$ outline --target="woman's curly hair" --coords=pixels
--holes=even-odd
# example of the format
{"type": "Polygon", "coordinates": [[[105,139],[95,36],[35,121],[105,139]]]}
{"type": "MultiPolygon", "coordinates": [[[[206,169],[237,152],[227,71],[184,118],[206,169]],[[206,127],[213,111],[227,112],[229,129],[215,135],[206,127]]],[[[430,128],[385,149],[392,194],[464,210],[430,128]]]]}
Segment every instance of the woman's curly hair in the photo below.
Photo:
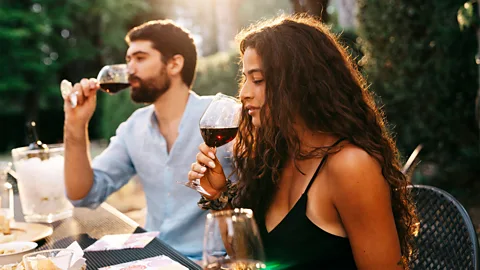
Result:
{"type": "Polygon", "coordinates": [[[254,48],[262,60],[264,77],[266,83],[265,104],[260,111],[261,127],[255,128],[246,110],[242,112],[238,133],[234,147],[234,160],[239,181],[239,193],[233,204],[255,210],[257,218],[263,218],[271,203],[283,165],[289,155],[294,152],[297,159],[320,157],[333,150],[327,147],[321,147],[307,153],[300,151],[300,139],[294,128],[294,116],[299,116],[309,130],[332,134],[340,138],[346,138],[350,143],[363,149],[377,160],[381,166],[383,176],[389,184],[393,211],[402,251],[402,263],[406,269],[414,249],[413,240],[416,227],[416,217],[413,204],[407,188],[409,180],[401,171],[398,151],[394,142],[386,127],[386,121],[382,112],[377,106],[373,96],[351,58],[327,27],[312,17],[305,15],[283,16],[257,23],[237,35],[242,56],[247,48],[254,48]]]}

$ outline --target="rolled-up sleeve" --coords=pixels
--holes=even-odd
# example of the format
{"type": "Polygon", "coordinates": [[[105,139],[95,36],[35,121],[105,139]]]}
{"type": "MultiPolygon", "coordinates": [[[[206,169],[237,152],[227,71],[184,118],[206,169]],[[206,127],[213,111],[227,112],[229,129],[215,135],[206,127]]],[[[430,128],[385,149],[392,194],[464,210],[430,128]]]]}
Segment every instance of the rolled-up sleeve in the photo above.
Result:
{"type": "Polygon", "coordinates": [[[118,128],[115,136],[111,138],[109,146],[98,156],[93,161],[92,166],[94,177],[92,186],[87,196],[79,200],[71,200],[72,204],[77,207],[84,207],[95,208],[107,199],[108,196],[122,187],[135,175],[135,169],[131,160],[126,143],[126,138],[128,135],[128,119],[127,122],[122,123],[118,128]]]}

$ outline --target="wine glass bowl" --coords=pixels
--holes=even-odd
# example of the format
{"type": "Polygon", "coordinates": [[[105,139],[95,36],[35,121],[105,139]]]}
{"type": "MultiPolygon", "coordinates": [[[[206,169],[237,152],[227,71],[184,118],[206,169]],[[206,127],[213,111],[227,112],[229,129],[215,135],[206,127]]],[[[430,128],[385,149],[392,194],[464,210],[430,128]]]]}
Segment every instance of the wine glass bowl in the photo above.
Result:
{"type": "Polygon", "coordinates": [[[204,237],[203,260],[203,267],[208,270],[227,269],[256,270],[266,268],[264,251],[261,239],[257,225],[253,216],[253,211],[249,209],[241,209],[237,208],[233,210],[225,210],[207,214],[204,237]]]}
{"type": "Polygon", "coordinates": [[[107,65],[102,68],[97,76],[97,80],[100,85],[102,91],[112,94],[114,94],[120,91],[129,87],[130,85],[128,79],[128,69],[126,64],[117,64],[115,65],[107,65]]]}
{"type": "Polygon", "coordinates": [[[202,136],[206,144],[210,147],[218,147],[228,143],[235,138],[238,130],[239,121],[242,105],[237,99],[220,93],[218,93],[207,108],[201,118],[199,124],[202,136]]]}
{"type": "MultiPolygon", "coordinates": [[[[232,141],[236,137],[238,129],[242,106],[241,102],[237,99],[233,97],[218,93],[208,106],[200,119],[199,124],[201,134],[207,146],[212,147],[220,147],[232,141]]],[[[201,193],[208,196],[211,195],[203,189],[200,184],[200,179],[196,179],[185,183],[180,183],[201,193]]]]}

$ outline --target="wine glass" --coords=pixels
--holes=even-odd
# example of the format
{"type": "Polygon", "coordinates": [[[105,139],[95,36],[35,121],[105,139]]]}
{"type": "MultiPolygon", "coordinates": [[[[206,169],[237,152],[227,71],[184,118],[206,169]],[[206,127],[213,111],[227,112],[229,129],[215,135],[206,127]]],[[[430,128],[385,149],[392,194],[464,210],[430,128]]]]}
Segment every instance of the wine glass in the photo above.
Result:
{"type": "Polygon", "coordinates": [[[257,225],[253,216],[253,211],[249,209],[237,209],[214,212],[207,214],[204,238],[203,257],[203,267],[207,270],[228,269],[249,270],[266,269],[264,251],[261,239],[257,225]]]}
{"type": "Polygon", "coordinates": [[[238,100],[230,96],[225,95],[221,93],[218,93],[207,108],[201,118],[199,124],[202,136],[206,144],[210,147],[219,147],[226,144],[234,139],[238,131],[239,119],[242,105],[238,100]]]}
{"type": "Polygon", "coordinates": [[[128,69],[126,64],[118,64],[114,65],[107,65],[102,68],[99,73],[97,77],[97,81],[98,81],[102,90],[107,93],[114,94],[120,91],[129,87],[130,85],[128,79],[129,74],[128,73],[128,69]]]}
{"type": "MultiPolygon", "coordinates": [[[[126,64],[117,64],[113,65],[107,65],[102,68],[98,74],[97,79],[100,85],[102,91],[106,92],[110,94],[114,94],[130,86],[128,79],[128,69],[126,64]]],[[[77,92],[73,90],[72,83],[67,80],[62,80],[60,87],[62,96],[64,99],[68,96],[70,97],[70,101],[72,108],[75,108],[77,104],[77,92]]]]}
{"type": "MultiPolygon", "coordinates": [[[[233,97],[221,93],[217,93],[214,98],[206,109],[201,118],[199,124],[201,134],[207,146],[212,147],[220,147],[232,141],[236,136],[238,129],[242,106],[239,100],[233,97]]],[[[200,179],[193,180],[183,184],[186,186],[196,190],[201,193],[209,195],[200,185],[200,179]]]]}

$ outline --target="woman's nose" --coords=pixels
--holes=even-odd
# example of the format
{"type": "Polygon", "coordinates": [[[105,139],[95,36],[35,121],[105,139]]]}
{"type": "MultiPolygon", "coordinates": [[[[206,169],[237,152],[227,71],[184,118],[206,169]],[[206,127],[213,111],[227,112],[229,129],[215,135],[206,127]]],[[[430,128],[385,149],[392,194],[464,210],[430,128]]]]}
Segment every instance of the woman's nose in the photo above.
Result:
{"type": "Polygon", "coordinates": [[[252,97],[252,92],[250,88],[247,83],[242,86],[242,87],[239,94],[241,100],[251,99],[252,97]]]}

